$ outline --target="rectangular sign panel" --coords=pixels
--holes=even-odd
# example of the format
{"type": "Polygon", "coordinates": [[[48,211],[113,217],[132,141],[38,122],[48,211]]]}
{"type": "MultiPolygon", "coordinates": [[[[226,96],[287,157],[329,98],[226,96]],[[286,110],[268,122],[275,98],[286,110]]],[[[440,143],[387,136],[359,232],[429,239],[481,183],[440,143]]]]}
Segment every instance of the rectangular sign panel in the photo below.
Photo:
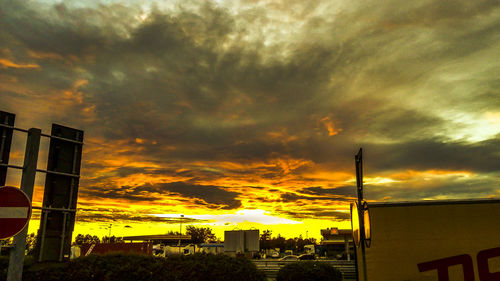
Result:
{"type": "MultiPolygon", "coordinates": [[[[65,174],[59,174],[47,173],[46,178],[43,203],[43,208],[58,208],[75,210],[77,205],[79,178],[70,175],[79,175],[81,162],[82,150],[82,145],[74,142],[70,142],[56,138],[51,138],[49,150],[49,158],[46,170],[65,174]]],[[[39,261],[59,261],[69,257],[72,234],[74,228],[75,218],[75,212],[67,212],[52,210],[42,210],[40,231],[39,229],[40,244],[39,261]]],[[[78,130],[55,124],[53,124],[51,135],[80,142],[83,142],[83,131],[78,130]]]]}
{"type": "MultiPolygon", "coordinates": [[[[8,164],[13,133],[13,129],[4,127],[0,127],[0,164],[8,164]]],[[[15,118],[15,114],[10,113],[2,111],[0,111],[0,124],[14,127],[15,118]]],[[[0,186],[4,186],[6,181],[7,175],[7,167],[0,166],[0,186]]]]}
{"type": "Polygon", "coordinates": [[[365,259],[363,259],[361,251],[357,246],[358,277],[360,281],[474,281],[500,280],[500,200],[486,200],[456,201],[435,201],[412,203],[369,204],[371,235],[371,245],[365,249],[365,259]],[[363,276],[366,269],[366,280],[363,276]]]}

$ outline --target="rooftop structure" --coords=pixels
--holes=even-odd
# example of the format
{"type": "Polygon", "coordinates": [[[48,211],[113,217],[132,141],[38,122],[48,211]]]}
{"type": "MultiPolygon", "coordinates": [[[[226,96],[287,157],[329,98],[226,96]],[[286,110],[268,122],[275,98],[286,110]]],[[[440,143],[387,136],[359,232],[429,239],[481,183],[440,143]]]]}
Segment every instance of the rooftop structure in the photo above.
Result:
{"type": "Polygon", "coordinates": [[[191,236],[190,235],[186,235],[164,234],[158,234],[156,235],[150,235],[128,236],[124,236],[123,239],[125,241],[146,241],[155,242],[160,241],[171,242],[175,242],[180,240],[183,241],[187,241],[191,240],[191,236]]]}
{"type": "Polygon", "coordinates": [[[248,254],[249,257],[254,253],[260,251],[259,236],[259,230],[239,230],[225,231],[224,236],[224,253],[231,255],[248,254]]]}
{"type": "Polygon", "coordinates": [[[352,230],[350,229],[327,228],[321,230],[321,234],[323,238],[320,244],[328,248],[329,255],[335,255],[336,258],[346,259],[351,261],[351,253],[353,253],[353,243],[352,230]]]}

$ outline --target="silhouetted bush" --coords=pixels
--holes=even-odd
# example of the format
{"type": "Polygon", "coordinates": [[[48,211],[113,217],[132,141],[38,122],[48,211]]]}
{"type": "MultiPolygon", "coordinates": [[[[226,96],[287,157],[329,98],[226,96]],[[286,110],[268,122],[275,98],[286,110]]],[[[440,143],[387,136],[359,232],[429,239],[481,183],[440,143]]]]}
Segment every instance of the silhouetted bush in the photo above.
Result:
{"type": "Polygon", "coordinates": [[[144,281],[148,280],[169,281],[202,280],[227,281],[231,280],[254,281],[261,281],[265,280],[264,274],[257,270],[256,266],[249,260],[245,258],[234,258],[224,255],[198,254],[190,256],[173,255],[167,258],[160,258],[149,256],[125,254],[112,254],[108,255],[93,255],[76,259],[65,263],[50,263],[34,264],[24,269],[23,280],[28,281],[60,281],[64,280],[83,281],[110,281],[114,280],[127,281],[144,281]]]}
{"type": "Polygon", "coordinates": [[[0,256],[0,281],[2,281],[6,280],[8,265],[9,261],[9,257],[7,256],[0,256]]]}
{"type": "Polygon", "coordinates": [[[292,263],[285,266],[279,270],[277,277],[277,281],[342,281],[342,275],[340,271],[336,269],[328,263],[321,262],[305,261],[301,261],[303,262],[292,263]]]}
{"type": "MultiPolygon", "coordinates": [[[[7,280],[7,274],[10,257],[11,256],[5,255],[7,256],[0,256],[0,281],[4,281],[7,280]]],[[[22,270],[25,270],[33,265],[33,257],[31,256],[26,256],[24,262],[24,269],[22,270]]]]}

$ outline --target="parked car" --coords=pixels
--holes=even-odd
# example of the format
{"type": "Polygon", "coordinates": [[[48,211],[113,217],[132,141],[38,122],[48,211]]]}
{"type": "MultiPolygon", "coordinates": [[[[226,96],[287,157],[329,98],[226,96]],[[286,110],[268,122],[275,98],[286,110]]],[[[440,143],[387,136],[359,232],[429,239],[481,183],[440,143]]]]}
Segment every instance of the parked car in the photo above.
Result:
{"type": "Polygon", "coordinates": [[[314,254],[303,254],[299,256],[298,255],[298,260],[315,260],[316,258],[314,254]]]}
{"type": "Polygon", "coordinates": [[[279,259],[281,261],[294,261],[298,260],[298,256],[294,255],[287,255],[279,259]]]}
{"type": "Polygon", "coordinates": [[[271,258],[279,258],[280,256],[279,252],[275,251],[271,253],[271,258]]]}

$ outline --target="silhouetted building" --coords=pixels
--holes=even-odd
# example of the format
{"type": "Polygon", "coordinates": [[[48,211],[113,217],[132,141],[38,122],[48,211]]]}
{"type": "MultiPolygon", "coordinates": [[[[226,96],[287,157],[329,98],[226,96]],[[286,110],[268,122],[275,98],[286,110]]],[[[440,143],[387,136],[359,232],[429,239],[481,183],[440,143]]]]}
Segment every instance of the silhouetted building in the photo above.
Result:
{"type": "Polygon", "coordinates": [[[232,231],[225,231],[224,236],[224,250],[225,254],[232,256],[243,255],[251,257],[260,250],[259,234],[259,230],[234,230],[232,231]]]}
{"type": "Polygon", "coordinates": [[[321,254],[331,258],[350,260],[352,259],[354,249],[353,245],[352,230],[350,229],[327,228],[321,230],[321,234],[323,238],[321,242],[322,248],[323,249],[321,254]]]}

